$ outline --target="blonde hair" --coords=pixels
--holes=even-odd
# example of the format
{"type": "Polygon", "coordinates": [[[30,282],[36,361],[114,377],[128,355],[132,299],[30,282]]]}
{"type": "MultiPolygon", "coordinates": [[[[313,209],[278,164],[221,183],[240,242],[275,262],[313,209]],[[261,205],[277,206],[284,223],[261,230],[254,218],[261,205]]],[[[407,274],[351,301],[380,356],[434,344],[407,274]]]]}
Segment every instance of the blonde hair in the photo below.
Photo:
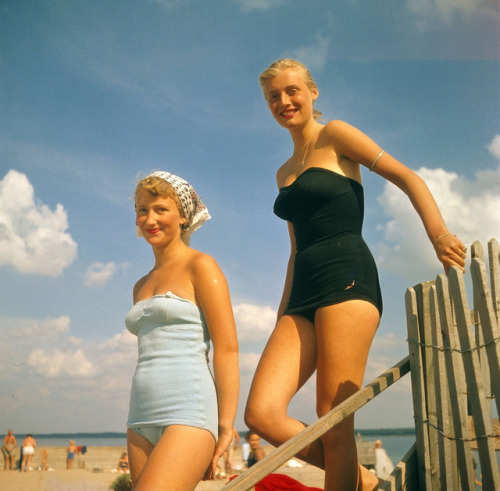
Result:
{"type": "Polygon", "coordinates": [[[164,179],[158,176],[150,175],[138,181],[134,195],[134,201],[137,206],[137,201],[138,193],[143,190],[147,191],[154,196],[159,196],[173,199],[178,209],[179,213],[182,218],[186,218],[179,198],[173,186],[164,179]]]}
{"type": "MultiPolygon", "coordinates": [[[[291,69],[302,73],[304,82],[310,90],[317,88],[317,86],[310,72],[306,66],[299,61],[289,58],[283,58],[275,61],[259,75],[259,83],[263,91],[264,97],[267,102],[267,95],[265,91],[265,85],[267,81],[275,77],[287,69],[291,69]]],[[[321,112],[314,108],[313,109],[313,116],[316,121],[322,116],[321,112]]]]}

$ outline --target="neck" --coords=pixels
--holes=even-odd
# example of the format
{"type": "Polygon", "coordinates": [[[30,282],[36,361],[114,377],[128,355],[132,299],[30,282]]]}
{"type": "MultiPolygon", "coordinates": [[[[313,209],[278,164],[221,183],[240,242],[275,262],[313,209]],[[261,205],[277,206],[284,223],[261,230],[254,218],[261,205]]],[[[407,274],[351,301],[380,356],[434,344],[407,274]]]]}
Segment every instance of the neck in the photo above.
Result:
{"type": "Polygon", "coordinates": [[[153,251],[155,258],[155,264],[154,269],[158,269],[163,267],[177,260],[182,251],[187,247],[182,241],[179,236],[179,238],[171,242],[165,246],[157,247],[153,246],[153,251]]]}
{"type": "Polygon", "coordinates": [[[312,119],[311,121],[304,126],[300,128],[294,129],[290,129],[289,131],[296,150],[299,150],[306,145],[309,140],[317,133],[322,126],[321,124],[312,119]]]}

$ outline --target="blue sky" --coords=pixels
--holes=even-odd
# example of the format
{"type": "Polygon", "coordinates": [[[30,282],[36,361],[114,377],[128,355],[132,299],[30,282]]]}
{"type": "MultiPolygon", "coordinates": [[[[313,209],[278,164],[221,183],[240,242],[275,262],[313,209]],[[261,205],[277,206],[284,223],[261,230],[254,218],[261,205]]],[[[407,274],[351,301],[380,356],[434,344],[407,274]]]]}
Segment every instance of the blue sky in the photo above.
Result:
{"type": "MultiPolygon", "coordinates": [[[[282,289],[288,250],[287,226],[271,213],[276,194],[275,171],[291,155],[290,135],[276,124],[266,107],[256,78],[274,59],[292,55],[309,66],[321,92],[316,105],[327,119],[342,119],[360,128],[396,157],[423,175],[432,189],[451,230],[468,243],[500,236],[500,16],[492,1],[440,0],[332,1],[238,0],[149,0],[67,1],[0,0],[0,280],[0,369],[2,373],[0,428],[22,432],[124,431],[129,390],[136,354],[135,339],[124,330],[124,317],[130,307],[134,282],[154,265],[150,247],[135,235],[132,195],[137,177],[153,170],[167,170],[185,177],[201,195],[213,218],[192,237],[192,246],[216,257],[229,281],[240,341],[242,383],[237,428],[243,430],[242,412],[252,374],[273,324],[282,289]]],[[[407,287],[434,278],[441,270],[422,227],[404,195],[377,176],[364,171],[366,209],[364,234],[378,262],[386,309],[369,360],[367,382],[407,354],[404,294],[407,287]]],[[[404,380],[358,413],[358,428],[413,426],[409,378],[404,380]]],[[[292,404],[291,412],[305,421],[315,420],[312,380],[292,404]]]]}

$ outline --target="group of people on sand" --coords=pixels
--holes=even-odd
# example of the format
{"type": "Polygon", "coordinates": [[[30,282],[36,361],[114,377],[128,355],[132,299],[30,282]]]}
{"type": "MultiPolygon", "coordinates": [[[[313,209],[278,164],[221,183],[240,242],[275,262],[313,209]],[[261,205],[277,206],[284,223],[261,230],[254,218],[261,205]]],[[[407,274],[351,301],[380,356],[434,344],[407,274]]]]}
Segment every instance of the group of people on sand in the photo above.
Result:
{"type": "MultiPolygon", "coordinates": [[[[293,59],[281,59],[271,64],[258,78],[268,107],[276,122],[290,133],[294,152],[276,171],[277,195],[273,212],[287,223],[290,240],[290,254],[276,324],[257,366],[245,410],[245,422],[255,435],[278,447],[306,427],[287,413],[290,400],[316,371],[316,411],[319,418],[356,392],[362,385],[368,354],[382,314],[382,298],[375,261],[362,236],[364,197],[361,173],[363,167],[396,185],[407,195],[421,219],[431,245],[446,271],[454,266],[464,271],[466,247],[447,227],[425,182],[361,131],[339,120],[322,123],[315,105],[320,93],[307,67],[293,59]]],[[[190,235],[210,218],[207,208],[193,187],[183,178],[165,171],[156,171],[139,180],[134,195],[137,234],[151,246],[154,257],[153,267],[133,287],[133,305],[126,317],[126,328],[138,338],[138,359],[132,382],[127,435],[129,463],[134,490],[194,489],[200,480],[214,477],[218,462],[234,441],[233,428],[239,392],[238,342],[227,280],[214,258],[190,247],[190,235]],[[208,366],[210,341],[213,347],[213,374],[208,366]]],[[[354,432],[354,416],[349,417],[298,453],[297,457],[325,470],[325,490],[376,490],[379,479],[358,463],[354,432]]]]}
{"type": "Polygon", "coordinates": [[[31,463],[36,447],[36,441],[31,434],[27,434],[22,443],[20,448],[19,461],[16,463],[16,456],[17,440],[11,429],[9,429],[3,440],[2,448],[2,452],[4,459],[4,470],[17,470],[18,467],[22,472],[26,472],[31,469],[31,463]]]}
{"type": "MultiPolygon", "coordinates": [[[[32,469],[32,458],[38,445],[35,439],[31,434],[26,435],[20,448],[19,462],[16,462],[16,456],[17,440],[11,429],[9,429],[3,440],[2,449],[4,460],[4,470],[16,470],[19,468],[21,472],[27,472],[32,469]]],[[[70,471],[76,453],[79,451],[74,440],[70,440],[69,444],[66,450],[67,455],[66,464],[66,468],[70,471]]],[[[46,471],[49,469],[48,464],[48,452],[46,448],[41,449],[41,470],[46,471]]]]}

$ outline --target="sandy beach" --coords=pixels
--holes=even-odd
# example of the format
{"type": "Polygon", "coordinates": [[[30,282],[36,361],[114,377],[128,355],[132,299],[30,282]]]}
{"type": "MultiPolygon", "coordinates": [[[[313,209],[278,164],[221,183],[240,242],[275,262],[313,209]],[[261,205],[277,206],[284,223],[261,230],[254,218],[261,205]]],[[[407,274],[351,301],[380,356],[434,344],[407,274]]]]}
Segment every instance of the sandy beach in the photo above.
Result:
{"type": "MultiPolygon", "coordinates": [[[[96,447],[89,446],[85,455],[76,455],[72,470],[66,470],[66,447],[44,447],[38,447],[32,461],[32,470],[26,473],[22,473],[18,471],[4,471],[2,466],[0,473],[0,490],[5,491],[106,491],[117,476],[116,469],[119,458],[126,448],[114,446],[96,447]],[[43,448],[48,450],[48,465],[51,470],[44,472],[40,470],[41,464],[41,453],[43,448]]],[[[323,487],[323,471],[301,462],[302,467],[294,468],[283,466],[276,471],[290,476],[308,486],[323,487]]],[[[195,490],[199,491],[215,491],[223,488],[229,479],[201,482],[195,490]]],[[[234,474],[242,473],[243,468],[241,446],[235,452],[233,460],[235,468],[242,470],[235,470],[234,474]]],[[[266,453],[272,452],[273,446],[264,446],[266,453]]],[[[19,455],[19,449],[16,449],[16,461],[19,455]]]]}

